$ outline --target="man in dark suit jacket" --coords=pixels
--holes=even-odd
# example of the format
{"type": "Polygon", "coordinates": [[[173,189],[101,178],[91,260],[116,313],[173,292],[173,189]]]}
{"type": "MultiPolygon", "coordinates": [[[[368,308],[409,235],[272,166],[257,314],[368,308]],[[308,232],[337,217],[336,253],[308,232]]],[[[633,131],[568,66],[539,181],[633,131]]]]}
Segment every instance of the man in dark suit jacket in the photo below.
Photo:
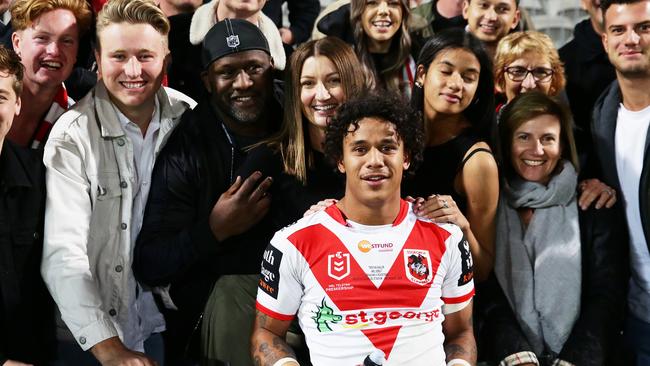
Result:
{"type": "Polygon", "coordinates": [[[603,43],[610,60],[615,69],[617,78],[596,102],[593,115],[592,130],[595,151],[600,163],[604,182],[620,192],[630,235],[630,262],[632,275],[629,283],[628,304],[628,318],[626,322],[626,343],[636,361],[627,365],[650,365],[650,249],[648,245],[650,241],[650,141],[647,134],[650,127],[650,42],[650,0],[604,0],[601,5],[604,17],[604,28],[603,43]]]}

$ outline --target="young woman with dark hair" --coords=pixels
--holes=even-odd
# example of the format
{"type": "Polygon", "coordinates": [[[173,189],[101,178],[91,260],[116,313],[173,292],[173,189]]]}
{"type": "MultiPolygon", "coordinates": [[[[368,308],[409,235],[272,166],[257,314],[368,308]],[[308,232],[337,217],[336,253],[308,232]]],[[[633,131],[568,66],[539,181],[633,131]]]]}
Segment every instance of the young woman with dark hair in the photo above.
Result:
{"type": "Polygon", "coordinates": [[[352,48],[344,42],[334,37],[327,37],[322,39],[310,41],[298,47],[290,57],[288,70],[285,80],[285,95],[283,124],[278,134],[254,147],[250,152],[246,162],[239,174],[245,176],[257,170],[274,179],[271,192],[273,198],[270,214],[278,229],[283,227],[301,217],[310,206],[321,200],[343,196],[343,181],[326,160],[324,154],[325,129],[330,118],[335,114],[338,107],[350,97],[361,93],[366,87],[365,73],[352,48]]]}
{"type": "Polygon", "coordinates": [[[411,103],[414,108],[422,113],[426,143],[423,163],[411,181],[407,181],[403,192],[414,197],[421,197],[419,213],[439,222],[451,222],[461,227],[468,241],[474,260],[474,271],[477,282],[486,279],[492,268],[494,257],[494,219],[497,207],[499,187],[497,164],[493,154],[494,149],[493,138],[495,124],[494,107],[494,84],[491,64],[479,41],[470,34],[461,29],[449,29],[434,36],[424,45],[418,61],[416,82],[413,90],[411,103]]]}

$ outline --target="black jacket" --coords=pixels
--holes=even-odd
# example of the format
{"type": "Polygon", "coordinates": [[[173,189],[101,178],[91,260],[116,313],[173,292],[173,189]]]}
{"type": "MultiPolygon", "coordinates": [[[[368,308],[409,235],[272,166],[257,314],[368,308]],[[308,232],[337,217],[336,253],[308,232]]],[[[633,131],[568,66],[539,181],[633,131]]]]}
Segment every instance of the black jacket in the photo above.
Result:
{"type": "MultiPolygon", "coordinates": [[[[599,163],[603,181],[618,192],[622,192],[616,166],[615,147],[615,135],[619,104],[622,102],[622,95],[618,82],[614,81],[603,93],[597,101],[594,107],[591,127],[595,154],[599,163]]],[[[641,220],[644,234],[650,251],[650,138],[646,138],[645,145],[645,152],[639,187],[639,204],[641,220]]]]}
{"type": "Polygon", "coordinates": [[[5,139],[0,157],[0,330],[0,366],[8,359],[44,366],[53,356],[55,343],[54,304],[45,286],[40,274],[42,247],[45,190],[44,167],[42,163],[42,150],[32,150],[20,148],[5,139]]]}
{"type": "Polygon", "coordinates": [[[268,0],[262,10],[275,24],[279,28],[283,27],[282,17],[283,19],[282,8],[283,3],[287,3],[289,12],[288,19],[290,24],[288,28],[291,30],[293,37],[293,44],[301,44],[309,39],[315,21],[320,11],[320,2],[317,0],[268,0]]]}
{"type": "MultiPolygon", "coordinates": [[[[560,58],[564,64],[566,80],[566,91],[573,117],[577,127],[575,135],[578,149],[581,155],[581,164],[584,165],[593,152],[591,137],[591,116],[594,105],[599,96],[616,77],[615,70],[609,61],[607,54],[604,49],[601,38],[595,31],[589,19],[585,19],[576,25],[574,31],[574,38],[559,50],[560,58]]],[[[582,171],[588,169],[594,171],[589,167],[583,167],[582,171]]]]}
{"type": "Polygon", "coordinates": [[[168,68],[168,85],[174,89],[180,91],[198,101],[206,97],[207,93],[201,79],[201,74],[203,67],[201,60],[201,45],[192,45],[189,40],[190,27],[193,13],[181,13],[168,18],[170,23],[169,41],[169,45],[171,61],[168,68]]]}
{"type": "MultiPolygon", "coordinates": [[[[219,196],[228,189],[236,177],[234,173],[245,159],[246,153],[235,135],[230,134],[235,143],[231,145],[222,124],[209,102],[205,101],[197,105],[194,111],[187,111],[158,157],[152,175],[152,182],[141,230],[134,251],[133,269],[137,279],[142,283],[152,286],[170,286],[170,295],[179,311],[162,311],[166,317],[169,334],[174,334],[176,346],[185,344],[196,329],[197,322],[214,283],[221,274],[258,274],[263,251],[268,243],[270,223],[263,221],[255,225],[254,229],[221,242],[217,241],[209,228],[208,217],[219,196]]],[[[277,117],[278,125],[282,117],[279,103],[274,100],[266,113],[277,117]]]]}
{"type": "Polygon", "coordinates": [[[338,199],[342,198],[345,192],[345,177],[335,169],[334,165],[328,162],[323,154],[312,150],[312,165],[307,171],[307,184],[303,185],[296,177],[285,173],[280,152],[265,145],[260,145],[250,151],[245,163],[241,166],[237,174],[245,177],[258,170],[265,176],[273,177],[273,183],[269,191],[272,201],[270,210],[267,214],[275,232],[293,223],[303,217],[304,213],[314,204],[325,199],[333,198],[338,199]]]}
{"type": "MultiPolygon", "coordinates": [[[[582,288],[580,313],[571,333],[559,355],[560,359],[582,366],[600,366],[611,365],[612,349],[616,338],[622,328],[627,280],[627,232],[625,224],[619,213],[620,205],[616,205],[615,208],[598,210],[591,208],[586,211],[579,210],[579,220],[582,248],[582,288]]],[[[482,297],[486,300],[487,318],[484,339],[494,361],[498,362],[511,354],[523,351],[532,351],[496,279],[492,276],[483,290],[482,297]]],[[[571,296],[574,294],[562,294],[561,284],[558,284],[558,301],[562,301],[562,296],[571,296]]]]}

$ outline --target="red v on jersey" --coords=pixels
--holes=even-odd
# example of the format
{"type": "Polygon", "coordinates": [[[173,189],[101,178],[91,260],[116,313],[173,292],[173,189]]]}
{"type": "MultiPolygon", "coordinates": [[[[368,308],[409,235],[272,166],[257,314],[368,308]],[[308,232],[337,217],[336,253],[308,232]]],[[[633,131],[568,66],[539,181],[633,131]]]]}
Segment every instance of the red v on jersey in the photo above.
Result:
{"type": "Polygon", "coordinates": [[[367,338],[371,341],[375,348],[379,349],[383,351],[387,360],[391,352],[401,326],[394,326],[378,329],[367,329],[362,331],[367,338]]]}
{"type": "MultiPolygon", "coordinates": [[[[445,240],[449,237],[449,233],[441,229],[437,225],[422,221],[416,221],[412,229],[404,233],[409,236],[404,242],[400,240],[399,247],[394,249],[398,252],[389,268],[383,281],[376,286],[348,248],[356,246],[360,236],[355,234],[348,237],[354,242],[346,246],[337,235],[321,224],[310,226],[289,236],[288,239],[306,260],[315,278],[337,308],[342,311],[352,311],[362,309],[405,308],[417,308],[421,307],[430,289],[446,248],[445,240]],[[428,274],[420,279],[414,279],[415,274],[408,266],[410,257],[424,252],[426,269],[428,274]]],[[[371,342],[388,356],[393,347],[401,326],[392,326],[375,329],[367,329],[361,330],[371,342]]],[[[332,215],[339,224],[342,222],[332,215]]],[[[396,222],[394,226],[399,226],[401,222],[396,222]]]]}

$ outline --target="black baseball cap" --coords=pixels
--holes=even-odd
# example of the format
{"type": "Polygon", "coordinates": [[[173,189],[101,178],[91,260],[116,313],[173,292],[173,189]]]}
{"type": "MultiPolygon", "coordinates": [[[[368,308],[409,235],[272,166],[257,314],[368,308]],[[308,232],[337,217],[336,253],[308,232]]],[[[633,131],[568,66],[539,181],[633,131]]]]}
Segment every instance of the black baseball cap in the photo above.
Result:
{"type": "Polygon", "coordinates": [[[209,30],[204,39],[202,45],[202,58],[203,68],[205,69],[216,60],[224,56],[250,50],[261,50],[270,55],[270,49],[266,38],[259,28],[250,22],[242,19],[227,19],[218,22],[209,30]]]}

